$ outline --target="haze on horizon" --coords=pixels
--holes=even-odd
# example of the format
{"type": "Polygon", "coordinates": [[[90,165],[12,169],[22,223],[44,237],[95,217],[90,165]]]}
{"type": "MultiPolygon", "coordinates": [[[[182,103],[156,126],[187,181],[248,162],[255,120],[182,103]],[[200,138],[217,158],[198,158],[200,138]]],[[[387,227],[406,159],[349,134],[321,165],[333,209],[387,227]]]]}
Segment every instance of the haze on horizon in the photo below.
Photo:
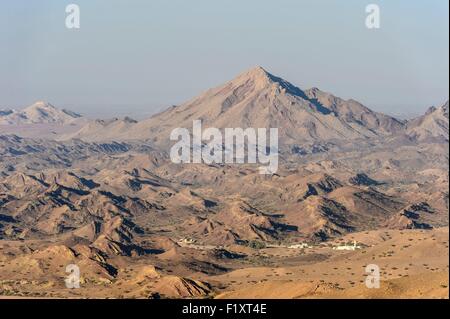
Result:
{"type": "Polygon", "coordinates": [[[199,0],[193,4],[182,0],[166,1],[161,0],[124,2],[115,0],[72,1],[81,7],[81,30],[68,30],[65,26],[65,6],[69,3],[47,0],[31,3],[25,0],[0,3],[0,83],[4,93],[0,102],[0,108],[22,108],[38,100],[46,100],[59,107],[66,108],[93,117],[129,116],[146,117],[168,106],[181,103],[208,89],[230,80],[243,71],[258,65],[304,89],[316,87],[342,97],[355,99],[375,110],[395,115],[423,113],[428,106],[443,104],[448,98],[449,75],[448,0],[418,1],[370,1],[350,0],[343,2],[327,0],[244,1],[233,0],[223,3],[199,0]],[[381,8],[381,30],[370,30],[365,27],[365,5],[376,2],[381,8]]]}

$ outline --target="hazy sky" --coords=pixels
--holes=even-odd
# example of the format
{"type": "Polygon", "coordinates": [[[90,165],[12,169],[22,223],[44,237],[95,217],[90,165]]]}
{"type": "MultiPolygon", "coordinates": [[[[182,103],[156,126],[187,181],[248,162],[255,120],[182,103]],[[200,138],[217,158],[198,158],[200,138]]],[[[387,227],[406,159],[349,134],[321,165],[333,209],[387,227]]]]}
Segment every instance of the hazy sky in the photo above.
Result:
{"type": "Polygon", "coordinates": [[[38,100],[46,100],[59,107],[69,108],[91,116],[147,115],[166,106],[180,103],[208,89],[231,79],[246,69],[258,65],[304,89],[315,86],[345,98],[357,99],[373,109],[393,114],[422,113],[429,105],[439,105],[448,99],[449,71],[449,0],[443,0],[327,0],[269,0],[231,0],[223,1],[201,0],[42,0],[0,0],[0,107],[20,108],[38,100]],[[71,3],[77,3],[81,9],[81,30],[70,30],[65,27],[65,6],[71,3]],[[381,6],[381,29],[371,31],[365,27],[366,7],[370,2],[381,6]]]}

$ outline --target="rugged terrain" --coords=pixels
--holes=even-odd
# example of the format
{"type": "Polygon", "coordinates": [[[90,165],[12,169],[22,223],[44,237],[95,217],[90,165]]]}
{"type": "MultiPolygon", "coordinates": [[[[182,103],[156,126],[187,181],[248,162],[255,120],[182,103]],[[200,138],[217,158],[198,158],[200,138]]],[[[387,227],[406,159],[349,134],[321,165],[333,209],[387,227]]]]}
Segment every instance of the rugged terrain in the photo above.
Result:
{"type": "Polygon", "coordinates": [[[90,120],[70,111],[62,111],[47,103],[40,102],[22,111],[0,110],[0,295],[30,297],[168,298],[411,298],[448,298],[448,154],[448,104],[431,108],[420,118],[404,121],[373,111],[354,100],[345,100],[315,88],[303,90],[259,67],[243,73],[235,79],[192,100],[142,121],[130,119],[90,120]],[[168,154],[170,132],[174,127],[191,128],[194,119],[202,119],[205,127],[279,128],[280,144],[279,168],[276,174],[260,175],[256,164],[173,164],[168,154]],[[367,289],[364,283],[367,264],[377,264],[381,270],[381,289],[367,289]],[[64,281],[68,264],[79,265],[82,280],[80,289],[66,289],[64,281]],[[338,250],[340,246],[354,244],[356,250],[338,250]]]}

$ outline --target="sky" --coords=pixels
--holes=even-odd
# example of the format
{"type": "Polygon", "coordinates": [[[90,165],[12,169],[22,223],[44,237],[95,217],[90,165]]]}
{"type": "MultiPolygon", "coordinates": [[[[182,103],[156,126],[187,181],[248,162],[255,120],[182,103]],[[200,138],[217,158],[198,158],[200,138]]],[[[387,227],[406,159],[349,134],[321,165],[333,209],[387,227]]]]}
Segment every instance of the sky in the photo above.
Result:
{"type": "Polygon", "coordinates": [[[441,105],[448,99],[449,73],[449,0],[344,0],[244,0],[213,1],[209,0],[38,0],[0,0],[0,108],[22,108],[38,100],[45,100],[58,107],[71,109],[91,117],[107,117],[131,115],[137,118],[146,117],[171,105],[180,104],[206,90],[232,79],[245,70],[258,65],[304,89],[316,87],[344,98],[354,98],[374,110],[396,115],[419,114],[432,105],[441,105]],[[380,6],[380,29],[368,29],[365,24],[367,14],[365,8],[370,2],[380,6]],[[80,29],[67,29],[65,23],[67,5],[73,3],[80,6],[80,29]]]}

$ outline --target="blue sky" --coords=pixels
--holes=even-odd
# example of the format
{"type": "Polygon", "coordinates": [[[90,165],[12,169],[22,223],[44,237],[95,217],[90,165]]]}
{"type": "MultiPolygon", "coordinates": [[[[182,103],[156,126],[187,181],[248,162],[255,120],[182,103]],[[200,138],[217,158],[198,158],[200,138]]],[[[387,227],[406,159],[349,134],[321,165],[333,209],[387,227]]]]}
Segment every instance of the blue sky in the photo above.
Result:
{"type": "Polygon", "coordinates": [[[282,0],[278,1],[252,0],[213,1],[209,0],[67,0],[0,0],[0,107],[23,107],[37,100],[46,100],[57,106],[72,109],[91,116],[109,117],[128,114],[143,117],[172,104],[178,104],[208,89],[231,79],[244,70],[259,65],[304,89],[314,86],[342,97],[357,99],[373,109],[391,114],[422,113],[429,105],[439,105],[448,99],[449,71],[448,12],[449,0],[391,0],[387,1],[363,0],[282,0]],[[68,30],[65,26],[65,6],[70,3],[77,3],[81,9],[81,30],[68,30]],[[370,2],[381,6],[381,30],[370,30],[365,27],[365,8],[370,2]]]}

